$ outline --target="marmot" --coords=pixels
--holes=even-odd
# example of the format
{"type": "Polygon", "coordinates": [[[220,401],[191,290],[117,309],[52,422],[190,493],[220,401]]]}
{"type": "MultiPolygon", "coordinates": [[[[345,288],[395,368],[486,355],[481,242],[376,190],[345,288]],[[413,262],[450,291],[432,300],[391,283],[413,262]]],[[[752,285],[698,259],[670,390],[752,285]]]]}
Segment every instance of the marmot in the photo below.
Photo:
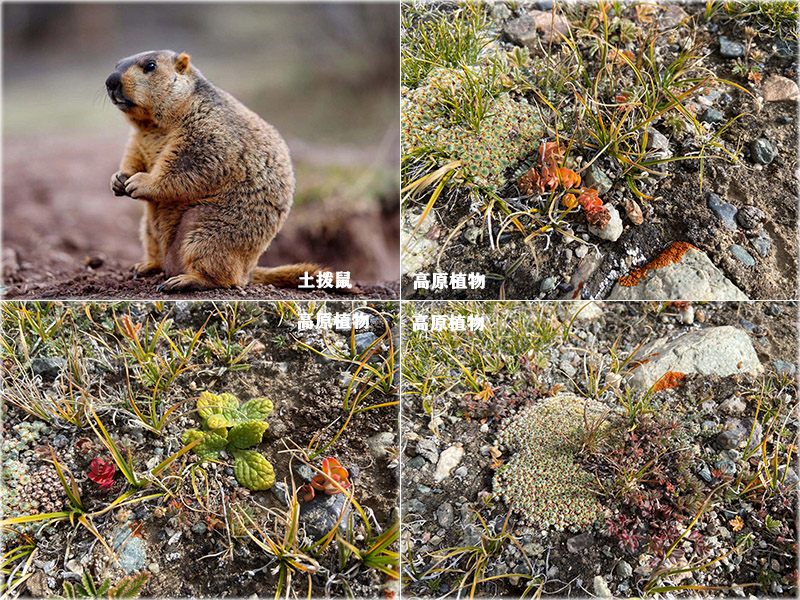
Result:
{"type": "Polygon", "coordinates": [[[318,266],[304,263],[272,268],[256,267],[257,261],[280,229],[292,206],[296,182],[288,149],[278,132],[228,93],[214,86],[190,62],[190,55],[166,50],[146,52],[121,60],[105,82],[110,99],[134,125],[119,171],[111,177],[113,194],[146,201],[141,233],[145,253],[144,260],[133,267],[136,277],[165,272],[167,280],[158,287],[159,291],[196,290],[246,285],[249,281],[294,288],[305,271],[315,276],[318,266]]]}

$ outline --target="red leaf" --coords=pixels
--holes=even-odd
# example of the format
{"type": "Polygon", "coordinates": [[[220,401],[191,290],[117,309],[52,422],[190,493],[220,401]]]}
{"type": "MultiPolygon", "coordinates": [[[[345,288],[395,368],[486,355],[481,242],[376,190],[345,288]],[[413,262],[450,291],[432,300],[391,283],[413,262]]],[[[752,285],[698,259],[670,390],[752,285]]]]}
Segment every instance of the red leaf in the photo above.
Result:
{"type": "Polygon", "coordinates": [[[91,480],[99,484],[102,490],[109,490],[113,484],[115,469],[113,462],[106,462],[99,458],[95,458],[91,464],[91,469],[87,476],[91,480]]]}

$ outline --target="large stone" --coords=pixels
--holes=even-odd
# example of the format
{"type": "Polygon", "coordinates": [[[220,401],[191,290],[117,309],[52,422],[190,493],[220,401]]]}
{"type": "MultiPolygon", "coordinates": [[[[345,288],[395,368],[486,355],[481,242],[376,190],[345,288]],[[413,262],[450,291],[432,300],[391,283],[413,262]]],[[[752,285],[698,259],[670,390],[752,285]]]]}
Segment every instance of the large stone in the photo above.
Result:
{"type": "Polygon", "coordinates": [[[655,269],[650,269],[641,281],[633,286],[623,286],[616,282],[608,299],[613,300],[638,300],[661,301],[673,300],[714,301],[748,300],[747,296],[729,280],[722,273],[711,261],[705,253],[697,249],[691,248],[683,256],[680,261],[655,269]]]}
{"type": "Polygon", "coordinates": [[[642,347],[636,356],[638,360],[648,360],[636,368],[625,380],[630,386],[640,391],[646,391],[667,372],[676,372],[688,374],[716,375],[722,377],[737,374],[759,375],[763,370],[750,339],[745,331],[731,326],[721,326],[687,333],[674,339],[660,338],[642,347]]]}

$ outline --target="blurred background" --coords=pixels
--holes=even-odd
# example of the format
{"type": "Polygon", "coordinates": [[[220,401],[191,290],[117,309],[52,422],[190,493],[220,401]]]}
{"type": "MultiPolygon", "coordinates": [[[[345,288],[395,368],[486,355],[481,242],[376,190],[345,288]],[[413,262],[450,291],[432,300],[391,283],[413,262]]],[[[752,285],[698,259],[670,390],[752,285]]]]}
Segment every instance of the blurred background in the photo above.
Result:
{"type": "Polygon", "coordinates": [[[52,4],[3,4],[3,180],[4,274],[17,281],[39,276],[37,264],[53,268],[92,254],[104,254],[106,261],[132,262],[139,259],[138,221],[142,208],[137,201],[112,196],[107,185],[122,156],[129,128],[123,116],[107,99],[103,82],[119,59],[145,50],[168,49],[190,53],[194,65],[216,85],[228,91],[278,129],[291,147],[298,181],[295,209],[281,235],[262,264],[278,264],[287,260],[323,260],[333,268],[348,268],[355,280],[392,280],[398,276],[398,230],[399,100],[399,6],[393,3],[148,4],[52,4]],[[357,219],[366,219],[374,239],[352,228],[357,219]],[[321,251],[323,258],[307,255],[321,251]]]}

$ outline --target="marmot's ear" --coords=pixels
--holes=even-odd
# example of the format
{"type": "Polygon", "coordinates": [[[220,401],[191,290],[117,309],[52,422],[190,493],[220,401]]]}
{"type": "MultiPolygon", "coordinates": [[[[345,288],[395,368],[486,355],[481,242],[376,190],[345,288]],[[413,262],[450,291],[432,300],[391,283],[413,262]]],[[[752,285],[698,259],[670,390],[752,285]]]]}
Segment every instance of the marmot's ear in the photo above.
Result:
{"type": "Polygon", "coordinates": [[[186,53],[181,53],[177,58],[174,65],[175,69],[178,73],[184,73],[189,70],[190,64],[190,56],[186,53]]]}

